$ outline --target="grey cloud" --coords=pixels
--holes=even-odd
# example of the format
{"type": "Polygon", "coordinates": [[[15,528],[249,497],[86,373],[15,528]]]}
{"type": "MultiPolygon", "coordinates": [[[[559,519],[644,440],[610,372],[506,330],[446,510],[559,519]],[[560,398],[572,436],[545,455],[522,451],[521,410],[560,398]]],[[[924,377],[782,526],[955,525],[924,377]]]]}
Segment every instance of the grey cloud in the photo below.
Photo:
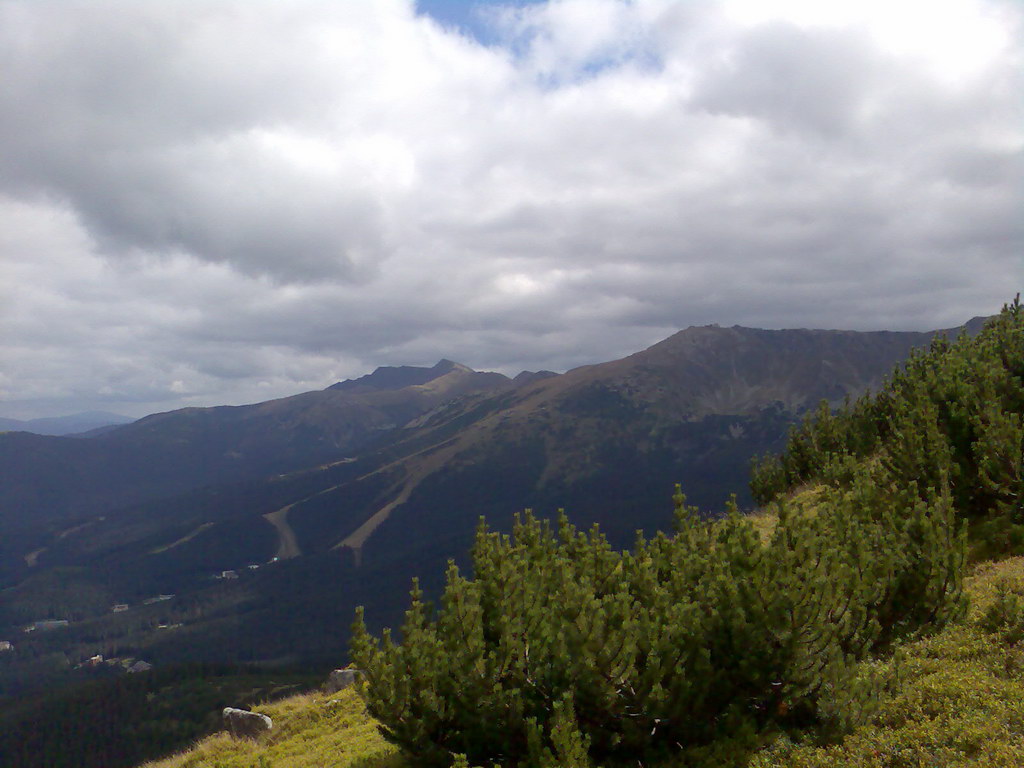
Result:
{"type": "Polygon", "coordinates": [[[972,188],[998,187],[1002,185],[1011,184],[1017,179],[1024,177],[1024,154],[1021,150],[1013,151],[995,151],[991,149],[975,149],[964,147],[949,153],[942,161],[941,171],[953,183],[972,188]]]}
{"type": "MultiPolygon", "coordinates": [[[[69,202],[105,252],[116,256],[138,249],[157,252],[184,251],[204,260],[229,262],[249,274],[268,274],[281,281],[327,278],[364,280],[388,253],[378,197],[353,168],[336,176],[298,167],[260,140],[260,133],[280,129],[306,131],[320,124],[344,72],[327,73],[333,58],[328,46],[316,42],[317,20],[279,8],[256,13],[239,3],[162,4],[9,2],[0,6],[5,84],[0,87],[0,187],[16,195],[32,190],[69,202]],[[309,47],[297,56],[295,44],[309,47]]],[[[324,14],[327,6],[307,3],[305,10],[324,14]]]]}
{"type": "Polygon", "coordinates": [[[103,250],[108,253],[130,253],[135,249],[168,253],[183,251],[210,262],[227,262],[246,274],[266,274],[284,282],[336,278],[348,280],[366,279],[388,252],[382,227],[380,206],[373,200],[339,187],[295,177],[288,168],[278,168],[243,157],[208,157],[200,154],[172,167],[155,168],[145,161],[119,169],[115,167],[86,171],[73,188],[78,211],[103,250]]]}
{"type": "Polygon", "coordinates": [[[877,54],[861,35],[850,31],[816,30],[812,32],[787,23],[773,23],[754,27],[739,41],[734,52],[725,62],[707,72],[697,87],[693,99],[693,107],[738,116],[749,116],[766,120],[778,129],[818,133],[829,138],[848,130],[855,121],[875,75],[877,54]]]}

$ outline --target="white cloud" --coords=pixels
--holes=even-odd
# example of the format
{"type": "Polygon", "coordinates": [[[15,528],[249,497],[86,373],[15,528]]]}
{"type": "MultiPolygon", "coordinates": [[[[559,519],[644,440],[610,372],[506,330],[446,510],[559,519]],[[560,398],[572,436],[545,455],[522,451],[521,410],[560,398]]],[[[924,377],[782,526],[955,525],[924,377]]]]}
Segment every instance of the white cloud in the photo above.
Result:
{"type": "Polygon", "coordinates": [[[950,324],[997,308],[1021,283],[1021,7],[997,0],[867,2],[681,3],[665,0],[566,0],[491,13],[497,44],[485,46],[416,14],[408,1],[189,2],[0,0],[0,229],[2,410],[15,414],[94,405],[129,411],[260,399],[325,385],[381,364],[430,363],[445,355],[478,367],[558,369],[626,354],[690,323],[918,329],[950,324]]]}

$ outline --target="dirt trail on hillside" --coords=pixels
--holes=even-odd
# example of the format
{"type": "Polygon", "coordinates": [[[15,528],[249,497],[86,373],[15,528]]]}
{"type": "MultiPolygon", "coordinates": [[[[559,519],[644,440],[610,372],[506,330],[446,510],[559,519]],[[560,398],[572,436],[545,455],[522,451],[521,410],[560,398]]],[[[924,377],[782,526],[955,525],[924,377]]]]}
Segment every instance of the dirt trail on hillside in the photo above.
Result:
{"type": "Polygon", "coordinates": [[[299,546],[295,535],[287,519],[288,513],[295,504],[291,504],[273,512],[262,515],[277,531],[279,539],[279,545],[275,556],[280,560],[289,559],[300,556],[302,552],[299,546]]]}
{"type": "Polygon", "coordinates": [[[449,441],[438,446],[431,446],[408,457],[400,459],[365,476],[381,473],[403,464],[408,464],[412,458],[422,459],[400,483],[401,490],[393,499],[374,513],[354,531],[331,548],[335,550],[346,547],[353,551],[356,567],[361,564],[362,547],[375,530],[386,520],[394,509],[408,501],[411,494],[419,483],[444,463],[456,450],[458,445],[457,441],[449,441]]]}
{"type": "Polygon", "coordinates": [[[412,490],[412,486],[408,484],[401,494],[372,515],[355,530],[332,548],[336,550],[346,546],[353,551],[355,563],[358,568],[361,563],[362,546],[379,525],[387,519],[393,509],[406,501],[412,490]]]}
{"type": "Polygon", "coordinates": [[[40,555],[47,551],[48,547],[43,547],[25,555],[24,560],[27,566],[31,568],[36,566],[40,555]]]}
{"type": "Polygon", "coordinates": [[[211,522],[205,522],[189,533],[175,541],[167,545],[155,548],[149,552],[153,555],[159,554],[167,551],[186,543],[194,538],[203,531],[211,527],[214,524],[211,522]]]}

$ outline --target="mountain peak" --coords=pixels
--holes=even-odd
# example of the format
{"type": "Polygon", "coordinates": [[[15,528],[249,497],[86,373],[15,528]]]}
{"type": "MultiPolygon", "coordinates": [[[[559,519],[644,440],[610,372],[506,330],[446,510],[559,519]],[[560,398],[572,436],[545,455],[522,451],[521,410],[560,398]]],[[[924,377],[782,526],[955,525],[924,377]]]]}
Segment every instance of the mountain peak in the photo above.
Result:
{"type": "Polygon", "coordinates": [[[468,367],[447,359],[442,359],[431,368],[415,366],[380,366],[370,374],[354,379],[350,379],[331,385],[328,389],[348,392],[353,394],[377,391],[402,389],[406,387],[425,384],[433,380],[456,370],[468,372],[473,372],[468,367]]]}
{"type": "Polygon", "coordinates": [[[558,376],[559,374],[549,370],[531,371],[524,370],[514,377],[513,384],[518,387],[536,381],[558,376]]]}
{"type": "Polygon", "coordinates": [[[469,368],[469,367],[451,360],[444,358],[434,365],[430,370],[440,375],[446,374],[455,370],[466,372],[473,372],[473,369],[469,368]]]}

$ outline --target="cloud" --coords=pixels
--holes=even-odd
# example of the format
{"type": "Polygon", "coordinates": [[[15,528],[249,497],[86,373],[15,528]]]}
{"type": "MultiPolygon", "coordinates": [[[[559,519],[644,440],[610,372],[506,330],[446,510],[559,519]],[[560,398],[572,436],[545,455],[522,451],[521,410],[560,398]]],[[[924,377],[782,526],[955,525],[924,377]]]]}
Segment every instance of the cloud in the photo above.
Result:
{"type": "Polygon", "coordinates": [[[1020,7],[1000,0],[957,0],[948,4],[760,2],[679,3],[662,0],[561,0],[522,7],[485,6],[476,24],[490,25],[484,42],[436,22],[405,0],[147,3],[115,1],[0,0],[0,357],[0,409],[21,416],[95,406],[137,413],[180,405],[252,401],[322,386],[383,364],[428,364],[443,356],[514,374],[520,367],[561,369],[627,354],[689,324],[715,322],[775,327],[929,328],[995,311],[1020,285],[1022,149],[1020,7]]]}

